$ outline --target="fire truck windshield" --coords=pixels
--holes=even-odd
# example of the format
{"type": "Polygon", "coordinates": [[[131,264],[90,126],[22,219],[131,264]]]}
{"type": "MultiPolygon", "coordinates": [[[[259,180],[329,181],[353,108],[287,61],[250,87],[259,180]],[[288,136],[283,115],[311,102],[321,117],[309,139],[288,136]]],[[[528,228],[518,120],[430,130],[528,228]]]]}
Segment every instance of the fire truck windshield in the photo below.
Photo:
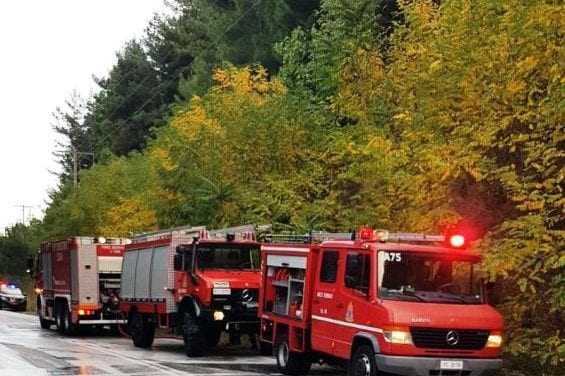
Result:
{"type": "Polygon", "coordinates": [[[477,262],[462,258],[457,258],[452,255],[448,256],[401,251],[390,251],[386,252],[380,251],[378,259],[378,281],[379,295],[382,299],[414,301],[429,303],[479,304],[483,303],[479,266],[477,262]]]}
{"type": "Polygon", "coordinates": [[[259,248],[255,246],[236,245],[232,246],[220,245],[204,245],[197,248],[197,267],[202,270],[205,269],[230,269],[253,270],[259,270],[259,248]]]}

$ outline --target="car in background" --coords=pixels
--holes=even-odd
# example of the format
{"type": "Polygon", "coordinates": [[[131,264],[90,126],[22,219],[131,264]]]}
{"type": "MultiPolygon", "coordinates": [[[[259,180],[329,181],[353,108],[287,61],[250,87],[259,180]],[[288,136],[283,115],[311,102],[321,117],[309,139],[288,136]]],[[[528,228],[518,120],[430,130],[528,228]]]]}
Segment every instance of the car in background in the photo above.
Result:
{"type": "Polygon", "coordinates": [[[11,309],[17,311],[25,311],[27,307],[27,298],[22,292],[20,288],[13,284],[0,284],[0,309],[11,309]]]}

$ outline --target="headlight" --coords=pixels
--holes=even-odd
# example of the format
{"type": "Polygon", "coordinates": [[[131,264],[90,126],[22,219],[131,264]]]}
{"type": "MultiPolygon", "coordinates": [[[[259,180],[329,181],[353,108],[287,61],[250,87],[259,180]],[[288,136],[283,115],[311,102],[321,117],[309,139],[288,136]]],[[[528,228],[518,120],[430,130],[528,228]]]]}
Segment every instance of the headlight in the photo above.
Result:
{"type": "Polygon", "coordinates": [[[389,330],[385,330],[383,333],[385,341],[395,344],[405,344],[409,345],[413,343],[412,340],[410,332],[405,331],[393,330],[387,331],[389,330]]]}
{"type": "Polygon", "coordinates": [[[497,348],[501,347],[502,343],[502,335],[498,334],[490,334],[487,341],[486,347],[489,348],[497,348]]]}
{"type": "Polygon", "coordinates": [[[225,316],[223,312],[221,311],[214,311],[213,316],[215,321],[220,321],[224,320],[225,316]]]}

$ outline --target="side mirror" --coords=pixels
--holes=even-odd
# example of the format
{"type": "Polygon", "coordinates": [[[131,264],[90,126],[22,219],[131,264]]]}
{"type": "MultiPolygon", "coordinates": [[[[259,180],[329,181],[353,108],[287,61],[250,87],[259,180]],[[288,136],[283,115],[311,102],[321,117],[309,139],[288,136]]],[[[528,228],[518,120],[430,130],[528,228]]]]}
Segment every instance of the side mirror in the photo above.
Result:
{"type": "Polygon", "coordinates": [[[183,259],[182,254],[178,253],[177,252],[174,256],[174,270],[177,271],[182,271],[183,263],[183,259]]]}
{"type": "Polygon", "coordinates": [[[497,283],[488,281],[483,283],[483,290],[485,295],[486,301],[489,304],[495,305],[499,303],[499,301],[496,289],[496,284],[497,283]]]}

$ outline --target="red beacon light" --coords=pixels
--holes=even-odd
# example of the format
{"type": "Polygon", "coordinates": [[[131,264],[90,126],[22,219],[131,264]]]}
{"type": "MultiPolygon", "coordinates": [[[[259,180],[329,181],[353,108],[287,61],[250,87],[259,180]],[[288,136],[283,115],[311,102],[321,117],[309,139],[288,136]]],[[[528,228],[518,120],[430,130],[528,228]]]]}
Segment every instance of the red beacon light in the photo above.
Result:
{"type": "Polygon", "coordinates": [[[465,238],[463,235],[459,234],[454,234],[449,237],[449,243],[452,247],[457,248],[462,248],[465,244],[465,238]]]}
{"type": "Polygon", "coordinates": [[[374,240],[375,233],[374,233],[373,229],[366,227],[364,227],[359,230],[359,238],[364,241],[367,241],[374,240]]]}

